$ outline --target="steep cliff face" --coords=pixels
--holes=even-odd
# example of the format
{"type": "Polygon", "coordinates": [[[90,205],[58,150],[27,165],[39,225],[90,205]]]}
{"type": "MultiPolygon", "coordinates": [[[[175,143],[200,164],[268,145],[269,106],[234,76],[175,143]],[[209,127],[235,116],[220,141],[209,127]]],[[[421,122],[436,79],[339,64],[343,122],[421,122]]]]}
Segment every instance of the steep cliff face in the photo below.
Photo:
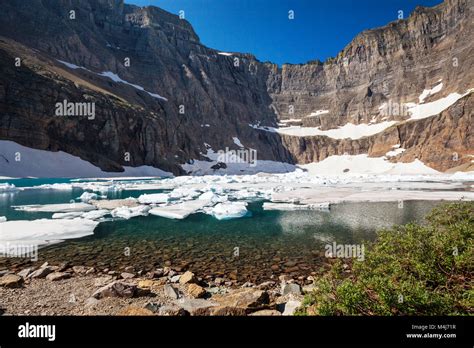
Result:
{"type": "Polygon", "coordinates": [[[144,164],[158,166],[181,173],[180,164],[192,159],[201,159],[206,152],[205,142],[214,149],[237,148],[232,139],[237,136],[244,145],[258,151],[259,158],[292,162],[292,157],[281,144],[278,136],[273,134],[255,134],[248,125],[260,121],[275,125],[275,116],[270,106],[272,101],[266,90],[266,69],[253,69],[255,58],[246,55],[226,56],[202,45],[188,22],[155,7],[139,8],[135,6],[124,5],[122,1],[35,0],[27,3],[20,1],[7,2],[0,14],[0,33],[22,44],[15,45],[6,38],[2,41],[2,75],[9,78],[0,81],[5,92],[1,100],[2,114],[0,122],[1,137],[29,146],[50,150],[60,149],[82,157],[105,169],[117,168],[122,164],[135,166],[144,164]],[[82,102],[92,89],[99,93],[106,91],[118,97],[98,106],[95,120],[54,117],[54,105],[58,101],[82,102]],[[112,72],[114,76],[137,86],[111,81],[103,72],[112,72]],[[16,56],[24,58],[21,68],[13,66],[16,56]],[[81,133],[67,130],[81,129],[92,138],[85,139],[81,133]],[[28,129],[37,129],[38,137],[30,137],[28,129]],[[130,162],[124,162],[126,152],[130,154],[130,162]],[[69,68],[57,61],[68,62],[69,68]],[[74,10],[74,20],[69,17],[74,10]],[[23,95],[21,102],[17,97],[23,95]]]}
{"type": "Polygon", "coordinates": [[[334,58],[324,63],[317,62],[301,65],[285,65],[280,69],[274,66],[268,82],[269,90],[280,119],[301,119],[302,124],[308,126],[321,126],[326,129],[350,122],[356,124],[382,120],[382,118],[397,120],[403,119],[407,116],[395,113],[382,115],[380,107],[383,103],[389,102],[401,104],[417,100],[422,91],[431,87],[439,81],[443,81],[443,91],[435,97],[442,97],[454,92],[463,92],[472,87],[474,55],[472,12],[472,2],[465,0],[449,0],[433,8],[418,8],[407,20],[399,20],[384,27],[364,32],[360,34],[334,58]],[[319,116],[307,116],[319,110],[328,110],[329,112],[319,116]]]}
{"type": "Polygon", "coordinates": [[[321,160],[331,155],[368,153],[380,157],[396,143],[407,149],[397,160],[404,161],[419,158],[440,171],[468,163],[468,155],[472,153],[472,101],[469,94],[440,115],[424,119],[406,121],[411,116],[403,112],[383,112],[381,106],[417,102],[421,92],[443,82],[442,90],[425,98],[427,102],[474,87],[472,3],[468,0],[449,0],[434,8],[418,8],[410,18],[392,23],[385,27],[361,33],[335,58],[323,63],[278,66],[260,62],[248,54],[222,54],[201,44],[199,38],[187,21],[155,7],[140,7],[124,4],[122,0],[13,0],[2,4],[0,15],[0,139],[12,140],[26,146],[53,151],[61,150],[81,157],[106,170],[120,171],[122,166],[150,165],[179,174],[184,173],[181,165],[194,159],[205,159],[209,146],[215,151],[239,148],[236,138],[246,147],[258,150],[258,158],[291,163],[305,163],[321,160]],[[250,127],[256,124],[274,127],[284,119],[292,119],[302,126],[330,129],[350,123],[365,124],[393,120],[400,123],[378,134],[355,140],[316,136],[304,137],[283,135],[250,127]],[[95,119],[55,116],[55,104],[64,100],[77,103],[94,102],[96,107],[95,119]],[[459,155],[454,163],[451,159],[454,151],[459,155]],[[21,58],[21,66],[15,65],[16,58],[21,58]]]}

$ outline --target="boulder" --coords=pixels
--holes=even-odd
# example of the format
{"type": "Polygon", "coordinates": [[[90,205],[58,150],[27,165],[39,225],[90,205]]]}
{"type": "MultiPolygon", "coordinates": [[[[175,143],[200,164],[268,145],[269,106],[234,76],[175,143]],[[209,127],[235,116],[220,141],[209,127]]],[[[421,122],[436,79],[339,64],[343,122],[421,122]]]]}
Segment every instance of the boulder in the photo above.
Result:
{"type": "Polygon", "coordinates": [[[292,294],[297,295],[301,295],[301,289],[299,285],[294,283],[289,283],[287,284],[283,284],[282,287],[282,293],[283,295],[292,294]]]}
{"type": "Polygon", "coordinates": [[[192,315],[209,315],[209,307],[216,307],[220,305],[212,300],[196,299],[186,298],[182,298],[173,302],[174,304],[190,313],[192,315]]]}
{"type": "Polygon", "coordinates": [[[44,266],[35,271],[31,273],[29,277],[32,278],[44,278],[49,274],[53,272],[55,270],[50,266],[44,266]]]}
{"type": "Polygon", "coordinates": [[[126,272],[124,272],[120,274],[121,278],[126,279],[131,279],[135,277],[135,274],[126,272]]]}
{"type": "Polygon", "coordinates": [[[158,313],[161,316],[189,316],[190,313],[188,312],[184,309],[178,306],[174,305],[167,305],[159,308],[158,313]]]}
{"type": "Polygon", "coordinates": [[[194,274],[195,273],[189,272],[191,271],[187,271],[180,277],[179,282],[180,284],[195,283],[197,280],[194,274]]]}
{"type": "Polygon", "coordinates": [[[170,284],[166,284],[163,289],[166,296],[173,299],[177,299],[179,298],[179,294],[177,289],[171,285],[170,284]]]}
{"type": "Polygon", "coordinates": [[[97,299],[100,299],[106,297],[121,297],[130,298],[134,296],[137,288],[136,285],[127,283],[120,281],[116,281],[97,290],[92,296],[97,299]]]}
{"type": "Polygon", "coordinates": [[[57,281],[67,279],[71,277],[71,275],[70,273],[60,272],[55,272],[48,274],[46,277],[47,280],[52,281],[57,281]]]}
{"type": "Polygon", "coordinates": [[[29,276],[33,270],[33,268],[26,268],[21,271],[17,273],[18,275],[19,276],[26,279],[29,276]]]}
{"type": "Polygon", "coordinates": [[[191,297],[196,298],[201,298],[205,296],[206,292],[202,287],[196,284],[189,284],[188,289],[187,287],[187,292],[191,297]]]}
{"type": "Polygon", "coordinates": [[[234,307],[238,307],[246,309],[254,308],[258,308],[265,304],[269,303],[269,294],[265,291],[252,288],[242,288],[233,291],[229,293],[221,295],[216,295],[212,298],[222,306],[234,307]]]}
{"type": "Polygon", "coordinates": [[[0,278],[0,286],[1,286],[9,288],[17,288],[22,287],[24,281],[22,277],[18,275],[12,274],[6,274],[0,278]]]}

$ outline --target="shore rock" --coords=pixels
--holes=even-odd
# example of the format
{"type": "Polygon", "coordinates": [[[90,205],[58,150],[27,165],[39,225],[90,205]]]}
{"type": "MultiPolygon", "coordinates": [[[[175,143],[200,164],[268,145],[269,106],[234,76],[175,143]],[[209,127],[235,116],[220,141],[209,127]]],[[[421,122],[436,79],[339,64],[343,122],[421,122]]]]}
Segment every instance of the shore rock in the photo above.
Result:
{"type": "Polygon", "coordinates": [[[233,291],[227,294],[220,295],[216,295],[212,298],[222,306],[231,307],[238,307],[246,309],[253,308],[257,308],[269,302],[269,294],[265,291],[252,288],[242,288],[233,291]]]}
{"type": "Polygon", "coordinates": [[[201,298],[205,296],[206,292],[202,287],[196,284],[189,284],[187,291],[190,296],[194,298],[201,298]]]}
{"type": "Polygon", "coordinates": [[[92,296],[97,299],[100,299],[106,297],[121,297],[130,298],[134,296],[137,288],[136,285],[127,283],[120,281],[116,281],[97,290],[92,296]]]}
{"type": "Polygon", "coordinates": [[[173,299],[177,299],[179,298],[179,294],[177,289],[171,285],[167,284],[166,284],[163,289],[166,296],[173,299]]]}
{"type": "Polygon", "coordinates": [[[283,315],[278,311],[276,310],[264,309],[266,310],[262,310],[254,312],[249,314],[249,316],[279,316],[283,315]]]}
{"type": "Polygon", "coordinates": [[[191,271],[187,271],[180,277],[179,282],[180,284],[195,283],[197,280],[194,274],[195,273],[189,272],[191,271]]]}
{"type": "Polygon", "coordinates": [[[282,287],[282,294],[284,295],[291,294],[289,293],[296,295],[301,295],[301,289],[299,285],[294,283],[290,283],[288,284],[284,284],[282,287]]]}
{"type": "Polygon", "coordinates": [[[44,266],[30,274],[29,278],[44,278],[49,274],[55,271],[54,270],[51,266],[44,266]]]}
{"type": "Polygon", "coordinates": [[[122,310],[117,314],[120,316],[151,316],[155,314],[151,311],[151,310],[134,306],[128,306],[122,310]]]}
{"type": "Polygon", "coordinates": [[[6,287],[9,288],[17,288],[22,287],[24,281],[22,277],[14,274],[7,274],[0,278],[0,286],[6,287]]]}
{"type": "Polygon", "coordinates": [[[70,278],[71,276],[71,274],[70,273],[60,272],[55,272],[48,274],[46,277],[47,280],[52,281],[57,281],[70,278]]]}

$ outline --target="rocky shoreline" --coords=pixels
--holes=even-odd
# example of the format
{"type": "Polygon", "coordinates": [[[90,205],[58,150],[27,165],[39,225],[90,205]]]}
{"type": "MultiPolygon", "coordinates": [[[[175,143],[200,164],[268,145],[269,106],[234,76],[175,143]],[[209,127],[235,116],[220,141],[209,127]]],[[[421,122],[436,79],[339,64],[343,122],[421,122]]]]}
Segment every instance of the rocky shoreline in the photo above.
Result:
{"type": "Polygon", "coordinates": [[[106,269],[100,270],[94,268],[69,264],[51,265],[46,262],[39,267],[29,267],[16,272],[11,270],[0,270],[0,315],[111,315],[126,316],[130,315],[193,316],[270,316],[293,315],[302,302],[305,293],[312,292],[314,276],[294,278],[283,274],[276,280],[255,284],[248,282],[239,285],[234,281],[218,277],[212,279],[199,277],[191,271],[166,266],[146,273],[131,266],[125,267],[119,271],[106,269]]]}

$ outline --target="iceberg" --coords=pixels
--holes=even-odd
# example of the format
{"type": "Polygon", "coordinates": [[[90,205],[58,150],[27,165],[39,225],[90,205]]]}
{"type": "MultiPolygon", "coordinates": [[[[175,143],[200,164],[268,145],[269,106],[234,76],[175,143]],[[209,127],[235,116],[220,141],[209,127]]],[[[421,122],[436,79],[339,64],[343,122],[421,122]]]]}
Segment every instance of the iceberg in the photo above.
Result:
{"type": "Polygon", "coordinates": [[[248,211],[246,207],[248,203],[244,202],[228,202],[226,203],[220,203],[215,206],[211,211],[211,213],[216,219],[221,220],[227,220],[231,219],[240,218],[247,215],[248,211]]]}
{"type": "Polygon", "coordinates": [[[163,203],[167,203],[170,199],[170,198],[169,194],[162,193],[158,193],[156,194],[144,194],[139,196],[138,198],[138,202],[142,204],[148,204],[163,203]]]}
{"type": "Polygon", "coordinates": [[[133,208],[126,207],[122,207],[114,209],[110,214],[114,217],[122,218],[127,220],[134,217],[143,216],[147,216],[149,211],[151,207],[141,205],[143,206],[131,207],[133,208]]]}

